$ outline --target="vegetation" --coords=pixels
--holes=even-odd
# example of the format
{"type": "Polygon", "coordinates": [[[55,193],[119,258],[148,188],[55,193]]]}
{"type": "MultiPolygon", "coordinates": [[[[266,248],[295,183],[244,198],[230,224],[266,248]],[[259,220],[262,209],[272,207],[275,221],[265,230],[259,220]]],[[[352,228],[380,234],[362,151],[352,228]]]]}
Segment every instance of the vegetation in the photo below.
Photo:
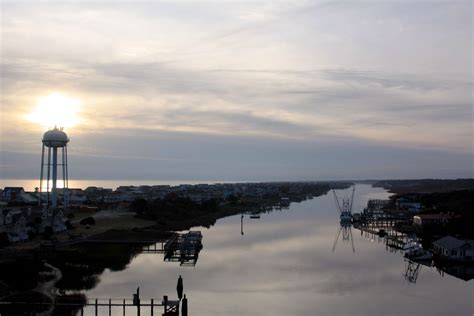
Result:
{"type": "Polygon", "coordinates": [[[256,213],[265,211],[274,206],[279,205],[281,196],[287,197],[292,201],[301,201],[306,199],[310,196],[319,196],[325,194],[332,188],[348,188],[352,183],[341,182],[331,183],[309,183],[299,184],[298,191],[292,191],[292,183],[280,183],[278,193],[268,194],[261,197],[246,197],[231,195],[227,197],[225,201],[219,201],[215,199],[210,199],[200,203],[194,201],[187,197],[181,197],[174,193],[170,193],[163,198],[152,201],[141,199],[134,200],[130,205],[130,209],[137,214],[138,217],[155,220],[157,224],[155,227],[162,231],[184,230],[196,226],[200,226],[209,227],[215,223],[217,219],[240,213],[244,209],[256,213]]]}
{"type": "Polygon", "coordinates": [[[377,181],[372,185],[375,187],[382,187],[386,189],[393,193],[419,193],[442,192],[446,192],[458,190],[474,190],[474,179],[457,179],[453,180],[433,179],[420,179],[418,180],[385,180],[377,181]]]}
{"type": "Polygon", "coordinates": [[[136,212],[139,217],[156,220],[158,227],[162,227],[165,230],[174,230],[187,229],[193,226],[201,225],[209,227],[214,224],[218,216],[220,209],[216,200],[210,200],[203,203],[197,203],[188,198],[179,197],[175,194],[168,194],[165,198],[152,201],[141,199],[136,200],[131,203],[130,208],[132,211],[136,212]]]}
{"type": "Polygon", "coordinates": [[[460,190],[462,191],[457,191],[425,194],[421,196],[421,202],[427,209],[421,213],[434,213],[432,212],[451,214],[455,219],[444,225],[440,225],[429,227],[423,230],[424,235],[450,235],[467,238],[474,238],[474,190],[460,190]]]}

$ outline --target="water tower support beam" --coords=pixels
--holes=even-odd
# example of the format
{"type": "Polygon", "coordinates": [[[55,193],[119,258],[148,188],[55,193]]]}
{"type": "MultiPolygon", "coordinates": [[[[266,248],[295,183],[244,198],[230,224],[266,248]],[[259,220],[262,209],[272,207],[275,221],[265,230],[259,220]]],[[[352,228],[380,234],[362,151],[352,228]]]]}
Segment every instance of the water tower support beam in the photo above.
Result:
{"type": "Polygon", "coordinates": [[[41,163],[40,180],[39,193],[39,197],[38,202],[39,200],[39,205],[43,204],[42,203],[42,184],[43,180],[44,162],[44,151],[45,147],[43,143],[42,148],[41,163]]]}
{"type": "Polygon", "coordinates": [[[49,207],[50,195],[49,185],[50,181],[50,175],[51,157],[51,147],[48,147],[48,155],[47,172],[47,202],[46,206],[49,207]]]}
{"type": "Polygon", "coordinates": [[[69,196],[68,193],[67,174],[67,167],[66,152],[66,148],[68,147],[64,146],[66,147],[62,147],[62,164],[63,188],[63,201],[64,209],[66,209],[68,205],[68,200],[69,196]]]}
{"type": "Polygon", "coordinates": [[[55,208],[57,207],[57,147],[53,147],[53,161],[52,180],[52,207],[55,208]]]}

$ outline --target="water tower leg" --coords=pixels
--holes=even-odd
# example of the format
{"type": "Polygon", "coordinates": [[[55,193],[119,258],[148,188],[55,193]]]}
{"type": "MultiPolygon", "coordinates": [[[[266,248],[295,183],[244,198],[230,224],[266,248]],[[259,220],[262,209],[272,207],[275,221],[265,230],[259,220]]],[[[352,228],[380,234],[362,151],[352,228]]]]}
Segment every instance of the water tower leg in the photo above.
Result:
{"type": "Polygon", "coordinates": [[[51,158],[51,149],[52,148],[48,147],[48,154],[47,171],[47,203],[46,205],[49,209],[50,195],[49,184],[50,180],[50,176],[51,158]]]}
{"type": "Polygon", "coordinates": [[[68,196],[66,180],[66,174],[65,155],[65,147],[62,147],[62,169],[63,187],[63,203],[64,209],[66,209],[68,204],[68,196]]]}
{"type": "Polygon", "coordinates": [[[55,208],[57,207],[57,147],[53,147],[53,161],[52,180],[52,207],[55,208]]]}
{"type": "Polygon", "coordinates": [[[41,164],[40,173],[40,177],[39,194],[39,205],[43,204],[42,203],[42,183],[43,179],[44,163],[44,149],[45,147],[43,143],[42,147],[41,164]]]}

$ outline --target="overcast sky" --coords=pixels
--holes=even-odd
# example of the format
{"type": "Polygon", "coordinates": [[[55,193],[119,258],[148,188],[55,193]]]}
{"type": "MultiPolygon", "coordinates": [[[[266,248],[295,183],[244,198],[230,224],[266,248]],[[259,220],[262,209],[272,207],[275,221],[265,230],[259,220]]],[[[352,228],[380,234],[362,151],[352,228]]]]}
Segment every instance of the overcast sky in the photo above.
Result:
{"type": "Polygon", "coordinates": [[[1,1],[1,123],[0,156],[1,178],[37,178],[39,174],[41,138],[45,128],[26,119],[42,96],[58,93],[80,101],[79,124],[66,130],[69,135],[70,177],[81,179],[245,180],[294,180],[439,177],[444,178],[473,177],[473,1],[391,1],[123,1],[1,1]]]}

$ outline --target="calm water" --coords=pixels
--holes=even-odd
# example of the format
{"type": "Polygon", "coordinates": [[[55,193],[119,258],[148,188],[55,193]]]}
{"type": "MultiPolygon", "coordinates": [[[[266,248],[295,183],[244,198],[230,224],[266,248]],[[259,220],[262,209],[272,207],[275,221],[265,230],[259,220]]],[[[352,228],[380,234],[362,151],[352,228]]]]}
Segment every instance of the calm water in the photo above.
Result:
{"type": "MultiPolygon", "coordinates": [[[[139,286],[143,297],[160,298],[164,295],[169,295],[171,300],[176,297],[176,279],[180,274],[184,277],[185,292],[189,298],[190,315],[397,315],[472,315],[474,281],[467,282],[448,275],[442,276],[433,268],[421,267],[416,284],[407,282],[404,277],[406,267],[402,254],[388,251],[383,243],[360,235],[360,231],[352,229],[355,246],[355,254],[350,244],[340,239],[333,254],[332,250],[339,224],[332,194],[299,203],[292,203],[289,209],[262,215],[260,219],[244,218],[244,236],[241,235],[241,215],[224,218],[210,229],[200,228],[203,233],[203,250],[195,267],[180,267],[178,263],[164,262],[162,255],[150,254],[141,254],[134,259],[126,270],[118,272],[105,272],[96,288],[85,293],[89,298],[102,297],[131,297],[131,293],[139,286]]],[[[364,185],[357,185],[354,211],[358,211],[364,207],[369,198],[385,198],[389,195],[383,190],[364,185]]],[[[339,195],[349,194],[349,190],[342,190],[339,195]]]]}

